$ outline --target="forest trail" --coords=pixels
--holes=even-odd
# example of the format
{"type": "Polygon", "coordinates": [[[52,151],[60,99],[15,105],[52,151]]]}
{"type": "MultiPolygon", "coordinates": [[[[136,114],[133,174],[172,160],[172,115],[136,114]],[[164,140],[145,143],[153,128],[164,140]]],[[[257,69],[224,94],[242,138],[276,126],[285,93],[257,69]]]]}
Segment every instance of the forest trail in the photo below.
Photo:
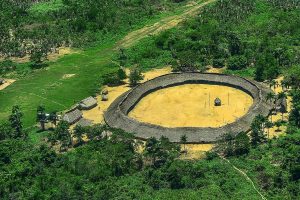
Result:
{"type": "Polygon", "coordinates": [[[218,156],[228,163],[237,171],[245,177],[250,184],[251,182],[251,184],[254,189],[260,196],[262,200],[267,200],[266,196],[265,198],[264,196],[256,187],[254,183],[248,175],[243,171],[230,162],[229,160],[224,157],[220,155],[218,156]]]}
{"type": "Polygon", "coordinates": [[[133,45],[135,44],[142,39],[150,35],[155,35],[165,30],[171,29],[172,28],[176,26],[181,22],[188,18],[189,17],[196,15],[199,11],[199,9],[207,5],[216,1],[217,0],[206,0],[208,1],[198,3],[194,5],[188,5],[188,8],[183,12],[177,15],[175,15],[164,18],[157,22],[151,25],[149,25],[137,30],[130,33],[117,43],[115,48],[128,48],[133,45]]]}

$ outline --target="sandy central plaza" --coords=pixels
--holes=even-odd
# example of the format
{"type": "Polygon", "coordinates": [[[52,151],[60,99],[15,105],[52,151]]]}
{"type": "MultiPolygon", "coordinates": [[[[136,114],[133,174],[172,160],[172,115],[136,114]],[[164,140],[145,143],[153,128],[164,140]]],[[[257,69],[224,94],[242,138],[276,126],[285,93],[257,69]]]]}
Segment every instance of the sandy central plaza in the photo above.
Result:
{"type": "Polygon", "coordinates": [[[178,86],[162,89],[149,94],[141,100],[129,114],[129,116],[143,122],[160,125],[166,127],[220,127],[233,122],[247,113],[253,102],[252,97],[246,93],[240,90],[231,87],[218,85],[196,84],[186,84],[178,86]],[[214,102],[217,97],[221,99],[222,105],[218,107],[214,106],[214,102]]]}

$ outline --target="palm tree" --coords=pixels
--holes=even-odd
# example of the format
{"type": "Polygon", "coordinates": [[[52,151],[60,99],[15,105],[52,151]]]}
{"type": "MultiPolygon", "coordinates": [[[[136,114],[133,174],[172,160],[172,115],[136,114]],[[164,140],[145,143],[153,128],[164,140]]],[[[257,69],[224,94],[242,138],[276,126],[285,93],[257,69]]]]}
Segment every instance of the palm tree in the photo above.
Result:
{"type": "Polygon", "coordinates": [[[40,105],[39,107],[38,105],[37,112],[37,121],[40,122],[41,128],[42,132],[43,131],[45,130],[46,116],[45,110],[44,106],[40,105]]]}
{"type": "Polygon", "coordinates": [[[272,87],[274,87],[275,90],[276,86],[276,81],[275,80],[271,80],[269,84],[271,90],[272,87]]]}
{"type": "MultiPolygon", "coordinates": [[[[269,92],[266,97],[266,101],[269,101],[271,104],[272,102],[275,98],[275,94],[273,92],[269,92]]],[[[272,121],[272,112],[271,114],[271,123],[272,121]]],[[[275,105],[273,101],[274,106],[273,109],[275,109],[275,105]]]]}
{"type": "Polygon", "coordinates": [[[285,79],[281,81],[281,86],[283,91],[285,91],[289,88],[289,84],[287,80],[285,79]]]}
{"type": "Polygon", "coordinates": [[[281,102],[281,106],[280,104],[281,109],[280,110],[282,118],[282,122],[283,120],[285,109],[283,108],[282,101],[287,98],[287,96],[285,92],[279,92],[277,96],[277,100],[280,100],[281,102]]]}
{"type": "Polygon", "coordinates": [[[273,92],[269,92],[268,94],[267,92],[266,101],[269,101],[271,104],[272,100],[276,99],[275,98],[275,94],[273,92]]]}
{"type": "Polygon", "coordinates": [[[267,129],[268,138],[271,138],[269,137],[270,129],[271,128],[273,127],[273,123],[270,121],[266,121],[265,126],[267,129]]]}
{"type": "Polygon", "coordinates": [[[11,125],[11,126],[15,131],[16,134],[15,137],[18,138],[23,136],[23,129],[22,131],[23,127],[22,121],[23,113],[21,111],[19,106],[13,106],[11,115],[9,117],[9,121],[11,125]]]}
{"type": "Polygon", "coordinates": [[[185,145],[187,141],[187,136],[185,134],[181,136],[180,141],[184,146],[184,151],[186,155],[187,152],[185,146],[185,145]]]}
{"type": "Polygon", "coordinates": [[[282,121],[277,121],[273,124],[277,127],[277,130],[275,131],[279,132],[280,131],[280,127],[282,123],[280,122],[282,121]]]}
{"type": "Polygon", "coordinates": [[[152,158],[152,164],[154,165],[156,161],[156,159],[159,153],[160,149],[159,145],[159,141],[156,138],[152,137],[148,139],[145,146],[145,151],[146,149],[145,153],[146,155],[152,158]]]}
{"type": "Polygon", "coordinates": [[[56,127],[58,119],[58,117],[56,113],[57,112],[52,112],[51,114],[50,112],[49,119],[52,123],[52,125],[53,123],[55,127],[56,127]]]}
{"type": "Polygon", "coordinates": [[[85,131],[85,130],[82,126],[78,125],[76,125],[74,129],[74,135],[77,139],[79,145],[80,145],[84,142],[83,141],[82,137],[85,131]]]}

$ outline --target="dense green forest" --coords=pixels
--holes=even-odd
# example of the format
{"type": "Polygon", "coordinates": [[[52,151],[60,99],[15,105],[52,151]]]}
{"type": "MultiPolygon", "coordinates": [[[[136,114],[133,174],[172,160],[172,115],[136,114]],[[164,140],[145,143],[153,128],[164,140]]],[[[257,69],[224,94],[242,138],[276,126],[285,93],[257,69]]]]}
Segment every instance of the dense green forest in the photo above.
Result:
{"type": "Polygon", "coordinates": [[[70,133],[67,125],[63,122],[59,123],[55,131],[48,133],[48,142],[37,145],[28,140],[26,132],[22,127],[22,113],[18,107],[14,107],[8,121],[0,125],[0,159],[0,193],[1,199],[154,199],[217,199],[257,199],[261,198],[244,176],[235,170],[232,165],[218,155],[223,155],[232,163],[245,171],[265,197],[272,199],[299,199],[300,161],[299,153],[300,147],[300,117],[293,114],[300,112],[299,91],[293,95],[294,108],[288,123],[292,131],[285,136],[275,139],[267,140],[262,134],[261,125],[253,121],[252,129],[260,129],[259,137],[250,137],[243,133],[235,138],[228,134],[219,143],[213,152],[207,152],[206,159],[195,161],[178,160],[179,152],[179,147],[175,144],[170,143],[167,138],[151,138],[146,141],[145,150],[142,154],[135,151],[139,142],[134,140],[134,135],[118,130],[111,129],[105,126],[97,126],[85,128],[76,127],[73,137],[80,138],[85,132],[90,140],[86,143],[78,139],[76,146],[72,146],[70,133]],[[56,153],[54,150],[57,143],[62,143],[70,150],[66,153],[56,153]]]}
{"type": "MultiPolygon", "coordinates": [[[[292,106],[288,121],[283,124],[288,127],[286,135],[272,139],[266,139],[261,128],[265,120],[258,116],[251,125],[252,131],[251,137],[244,133],[235,138],[229,133],[218,143],[214,151],[206,153],[206,159],[191,161],[178,159],[180,152],[178,145],[170,143],[167,138],[147,139],[144,153],[136,152],[138,143],[132,134],[102,126],[84,128],[76,127],[72,137],[65,122],[60,122],[55,130],[47,132],[45,139],[38,142],[31,140],[23,122],[28,117],[19,106],[14,106],[6,119],[0,123],[0,199],[250,199],[262,199],[244,176],[233,168],[233,165],[246,172],[260,192],[268,199],[299,199],[300,193],[300,51],[300,2],[293,0],[220,0],[206,8],[198,16],[183,23],[179,27],[145,39],[129,49],[120,51],[123,56],[115,55],[115,59],[121,60],[127,67],[136,64],[145,69],[173,64],[174,70],[204,70],[207,65],[218,67],[227,67],[226,73],[232,73],[253,78],[259,81],[275,79],[280,73],[285,75],[285,84],[291,86],[292,106]],[[90,140],[86,143],[80,139],[85,132],[90,140]],[[62,144],[66,147],[61,152],[57,151],[57,144],[62,144]],[[71,141],[73,137],[78,141],[75,146],[71,141]]],[[[16,1],[3,0],[0,4],[0,21],[1,54],[20,56],[27,50],[32,51],[31,47],[23,46],[26,40],[36,39],[35,44],[47,45],[45,52],[61,45],[80,46],[89,42],[100,42],[105,34],[118,34],[120,29],[129,29],[138,20],[154,14],[161,8],[165,8],[172,3],[168,1],[93,1],[69,0],[46,2],[38,5],[31,1],[25,1],[21,4],[16,1]],[[8,30],[13,30],[13,40],[8,30]]]]}
{"type": "Polygon", "coordinates": [[[231,1],[219,1],[215,4],[205,8],[203,12],[196,18],[189,20],[180,27],[167,31],[160,35],[144,39],[145,40],[127,51],[128,56],[128,66],[137,63],[142,67],[147,68],[158,67],[171,64],[176,71],[183,67],[194,68],[203,70],[209,65],[216,67],[227,67],[227,72],[253,77],[259,81],[275,79],[279,74],[287,71],[293,67],[299,67],[300,61],[299,37],[300,33],[299,22],[300,24],[299,2],[290,0],[282,1],[269,0],[261,1],[247,1],[235,0],[231,1]]]}
{"type": "Polygon", "coordinates": [[[143,1],[137,0],[121,0],[116,1],[106,0],[93,0],[89,1],[79,0],[46,0],[36,1],[28,0],[20,2],[18,1],[2,0],[0,6],[1,11],[0,22],[0,36],[1,40],[0,45],[0,56],[7,58],[6,62],[0,63],[0,74],[7,73],[15,68],[17,64],[9,61],[10,57],[23,57],[30,54],[31,68],[38,68],[43,67],[42,62],[46,60],[48,54],[56,52],[59,47],[79,47],[77,48],[87,47],[97,43],[101,43],[108,38],[115,37],[130,29],[134,29],[138,23],[145,21],[164,11],[174,9],[182,1],[164,0],[159,0],[155,1],[147,0],[143,1]]]}
{"type": "MultiPolygon", "coordinates": [[[[49,144],[33,145],[29,140],[28,140],[20,122],[22,115],[19,109],[15,107],[7,123],[1,125],[0,130],[1,135],[0,148],[1,158],[0,162],[1,176],[0,196],[4,199],[154,199],[213,199],[217,198],[224,199],[261,199],[249,182],[227,162],[218,157],[217,153],[222,153],[233,163],[246,171],[264,195],[272,199],[297,199],[299,195],[300,164],[299,150],[300,132],[298,130],[278,139],[268,140],[261,140],[255,143],[244,133],[235,139],[228,137],[220,142],[216,151],[207,153],[207,158],[203,160],[193,161],[178,160],[179,150],[178,146],[169,142],[167,138],[154,139],[150,138],[146,143],[146,148],[143,154],[138,153],[134,150],[138,144],[134,139],[134,135],[125,133],[119,130],[113,130],[103,126],[97,126],[80,130],[75,128],[75,137],[80,137],[82,133],[86,133],[91,140],[87,143],[78,143],[77,147],[64,154],[56,153],[50,144],[54,145],[58,142],[70,141],[70,133],[64,123],[60,123],[55,131],[49,135],[49,144]]],[[[300,121],[291,117],[289,123],[293,124],[300,121]]],[[[299,99],[295,99],[295,103],[299,104],[299,99]]],[[[299,108],[295,108],[299,113],[299,108]]]]}

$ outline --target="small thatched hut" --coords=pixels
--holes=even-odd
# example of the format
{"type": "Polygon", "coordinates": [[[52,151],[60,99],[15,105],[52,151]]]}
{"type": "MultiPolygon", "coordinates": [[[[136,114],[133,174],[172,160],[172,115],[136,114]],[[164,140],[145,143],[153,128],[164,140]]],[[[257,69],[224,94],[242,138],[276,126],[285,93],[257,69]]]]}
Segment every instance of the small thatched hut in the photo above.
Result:
{"type": "Polygon", "coordinates": [[[85,118],[81,118],[77,123],[76,125],[78,125],[82,127],[92,126],[90,125],[92,125],[92,121],[85,118]]]}
{"type": "Polygon", "coordinates": [[[5,82],[5,80],[1,78],[0,79],[0,85],[3,85],[5,82]]]}
{"type": "Polygon", "coordinates": [[[107,89],[103,89],[102,91],[102,95],[108,95],[108,90],[107,89]]]}
{"type": "Polygon", "coordinates": [[[108,95],[106,95],[102,94],[101,99],[102,97],[102,101],[108,101],[108,95]]]}
{"type": "Polygon", "coordinates": [[[88,110],[93,108],[97,106],[97,100],[93,97],[89,97],[85,99],[80,102],[79,105],[81,110],[88,110]]]}
{"type": "Polygon", "coordinates": [[[69,111],[67,111],[63,117],[63,120],[68,122],[69,124],[73,124],[77,122],[81,119],[83,114],[80,110],[76,108],[77,109],[73,109],[69,111]]]}
{"type": "Polygon", "coordinates": [[[220,98],[216,98],[214,102],[214,105],[217,106],[221,106],[221,99],[220,98]]]}

